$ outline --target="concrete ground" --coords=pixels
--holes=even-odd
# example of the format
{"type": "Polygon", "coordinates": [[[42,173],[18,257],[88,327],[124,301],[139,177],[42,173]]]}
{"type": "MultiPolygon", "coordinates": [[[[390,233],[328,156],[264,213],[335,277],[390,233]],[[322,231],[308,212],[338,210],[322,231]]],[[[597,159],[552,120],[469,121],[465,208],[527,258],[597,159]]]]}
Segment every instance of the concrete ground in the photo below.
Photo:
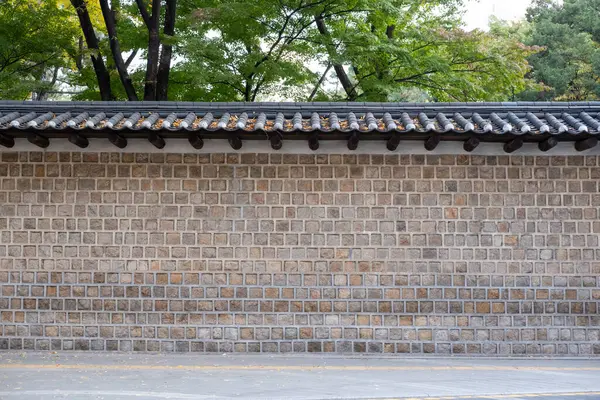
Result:
{"type": "Polygon", "coordinates": [[[537,359],[389,358],[329,356],[209,355],[81,353],[60,353],[0,352],[0,399],[145,399],[289,399],[293,400],[434,398],[441,399],[526,399],[549,400],[561,399],[582,400],[600,399],[600,360],[537,359]]]}

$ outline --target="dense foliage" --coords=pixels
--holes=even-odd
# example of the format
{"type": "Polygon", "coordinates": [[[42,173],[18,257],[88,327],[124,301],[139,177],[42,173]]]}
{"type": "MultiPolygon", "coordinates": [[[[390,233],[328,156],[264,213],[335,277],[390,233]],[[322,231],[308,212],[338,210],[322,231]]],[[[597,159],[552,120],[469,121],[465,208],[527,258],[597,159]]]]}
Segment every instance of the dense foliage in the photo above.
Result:
{"type": "Polygon", "coordinates": [[[23,99],[32,95],[36,98],[45,99],[47,94],[57,86],[61,69],[70,69],[73,58],[77,52],[76,48],[78,31],[74,25],[69,22],[71,12],[63,8],[54,0],[46,0],[42,2],[18,0],[5,0],[0,3],[0,98],[7,99],[23,99]]]}
{"type": "Polygon", "coordinates": [[[600,94],[600,21],[598,17],[600,13],[600,0],[568,0],[562,1],[536,0],[528,12],[528,23],[522,23],[525,30],[523,42],[542,46],[543,50],[530,57],[529,61],[533,68],[531,77],[546,86],[544,90],[524,93],[522,97],[538,100],[578,100],[597,99],[600,94]]]}
{"type": "Polygon", "coordinates": [[[0,2],[0,97],[7,99],[45,98],[222,101],[292,100],[405,101],[500,101],[520,99],[549,100],[581,100],[600,97],[600,23],[598,17],[600,0],[535,0],[524,21],[510,24],[493,20],[488,31],[465,31],[462,19],[465,6],[462,0],[65,0],[7,0],[0,2]]]}

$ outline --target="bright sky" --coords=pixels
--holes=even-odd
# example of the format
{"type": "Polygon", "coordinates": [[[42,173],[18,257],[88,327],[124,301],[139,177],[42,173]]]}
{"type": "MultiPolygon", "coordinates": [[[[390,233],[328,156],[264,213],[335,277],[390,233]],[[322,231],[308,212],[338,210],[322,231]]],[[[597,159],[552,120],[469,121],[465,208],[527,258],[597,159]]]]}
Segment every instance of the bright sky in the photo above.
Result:
{"type": "Polygon", "coordinates": [[[469,0],[467,7],[468,10],[465,16],[465,21],[468,29],[486,29],[488,25],[489,17],[493,15],[505,20],[511,20],[520,19],[524,17],[527,8],[531,1],[529,0],[469,0]]]}

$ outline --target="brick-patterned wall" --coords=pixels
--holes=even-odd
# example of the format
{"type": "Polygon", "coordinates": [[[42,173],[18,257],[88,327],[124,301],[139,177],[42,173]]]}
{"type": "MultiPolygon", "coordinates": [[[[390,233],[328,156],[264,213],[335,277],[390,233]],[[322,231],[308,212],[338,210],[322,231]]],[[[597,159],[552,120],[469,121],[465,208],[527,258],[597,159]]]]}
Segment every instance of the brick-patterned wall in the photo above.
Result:
{"type": "Polygon", "coordinates": [[[0,349],[88,349],[92,350],[421,353],[507,355],[537,354],[600,355],[600,193],[600,156],[404,156],[392,155],[166,154],[1,152],[0,158],[0,349]]]}

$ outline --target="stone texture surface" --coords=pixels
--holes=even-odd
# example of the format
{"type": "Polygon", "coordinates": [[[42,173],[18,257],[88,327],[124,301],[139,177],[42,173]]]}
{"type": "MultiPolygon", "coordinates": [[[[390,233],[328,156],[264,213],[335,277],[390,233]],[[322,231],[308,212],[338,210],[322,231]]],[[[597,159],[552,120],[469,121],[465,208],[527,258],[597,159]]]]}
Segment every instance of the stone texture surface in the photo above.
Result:
{"type": "Polygon", "coordinates": [[[521,355],[549,354],[590,356],[600,354],[600,193],[600,158],[595,156],[399,156],[395,155],[175,154],[1,152],[0,158],[0,349],[240,352],[338,352],[521,355]]]}

